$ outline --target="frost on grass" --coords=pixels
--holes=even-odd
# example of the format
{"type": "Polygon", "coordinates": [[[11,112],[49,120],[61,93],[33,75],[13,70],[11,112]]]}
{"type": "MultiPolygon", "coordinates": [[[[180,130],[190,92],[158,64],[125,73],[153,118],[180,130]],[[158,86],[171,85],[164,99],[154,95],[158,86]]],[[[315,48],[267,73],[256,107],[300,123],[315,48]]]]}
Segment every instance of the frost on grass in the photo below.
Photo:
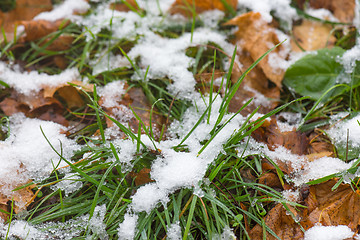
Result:
{"type": "Polygon", "coordinates": [[[93,215],[89,221],[88,226],[89,224],[89,228],[99,239],[106,240],[109,238],[107,233],[106,230],[106,224],[104,223],[104,219],[106,212],[106,205],[100,205],[102,206],[97,206],[95,207],[93,215]]]}
{"type": "Polygon", "coordinates": [[[351,238],[356,234],[347,226],[343,225],[333,226],[326,226],[316,225],[305,232],[304,239],[305,240],[342,240],[346,239],[351,238]]]}
{"type": "Polygon", "coordinates": [[[33,225],[28,222],[21,220],[16,220],[11,222],[10,229],[8,224],[6,225],[0,225],[0,235],[1,239],[5,239],[9,228],[8,240],[15,240],[22,239],[31,240],[54,239],[69,240],[73,239],[78,236],[84,231],[87,224],[88,215],[86,215],[81,217],[72,219],[65,222],[58,223],[54,222],[49,222],[41,224],[33,225]]]}
{"type": "Polygon", "coordinates": [[[55,87],[62,84],[73,81],[79,78],[79,71],[75,68],[67,69],[59,74],[55,75],[49,75],[45,73],[38,73],[37,71],[23,72],[20,71],[20,66],[14,65],[11,69],[5,62],[0,62],[0,79],[16,90],[20,93],[27,95],[38,92],[44,87],[55,87]]]}
{"type": "Polygon", "coordinates": [[[80,148],[73,140],[68,139],[65,135],[60,133],[62,126],[53,122],[27,118],[21,114],[10,116],[10,136],[4,141],[0,143],[0,163],[2,167],[0,169],[0,185],[10,185],[8,190],[2,189],[3,193],[7,194],[11,194],[11,184],[23,184],[30,179],[34,179],[38,180],[46,178],[54,168],[54,166],[62,167],[66,165],[65,161],[60,161],[60,158],[52,149],[42,134],[40,127],[53,146],[64,158],[68,159],[72,156],[74,151],[80,148]]]}
{"type": "Polygon", "coordinates": [[[90,5],[87,1],[83,0],[65,0],[63,3],[57,6],[51,11],[47,12],[43,12],[38,15],[33,19],[36,20],[42,20],[55,21],[61,19],[67,19],[74,20],[79,18],[79,16],[75,16],[76,13],[85,13],[90,9],[90,5]]]}
{"type": "Polygon", "coordinates": [[[58,183],[52,186],[51,185],[51,189],[55,191],[58,189],[60,189],[65,192],[65,197],[70,196],[68,195],[78,190],[83,186],[83,182],[81,180],[80,182],[80,177],[78,174],[74,173],[65,173],[65,175],[62,180],[58,183]]]}

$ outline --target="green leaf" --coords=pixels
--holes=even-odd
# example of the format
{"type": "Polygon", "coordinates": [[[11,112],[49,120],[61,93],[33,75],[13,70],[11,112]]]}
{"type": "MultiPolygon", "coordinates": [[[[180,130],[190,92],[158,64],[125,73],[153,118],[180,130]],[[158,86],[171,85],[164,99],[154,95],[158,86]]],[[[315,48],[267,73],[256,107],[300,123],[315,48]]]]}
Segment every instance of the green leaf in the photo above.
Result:
{"type": "MultiPolygon", "coordinates": [[[[352,87],[360,86],[360,65],[358,64],[355,69],[353,74],[345,74],[343,66],[339,61],[338,58],[344,54],[345,50],[339,47],[335,47],[331,49],[324,49],[318,50],[316,54],[308,54],[289,67],[285,74],[283,84],[298,93],[304,96],[310,96],[312,99],[317,100],[330,88],[337,84],[350,84],[350,79],[353,78],[352,87]]],[[[334,89],[328,93],[327,99],[341,94],[350,88],[343,87],[334,89]]]]}

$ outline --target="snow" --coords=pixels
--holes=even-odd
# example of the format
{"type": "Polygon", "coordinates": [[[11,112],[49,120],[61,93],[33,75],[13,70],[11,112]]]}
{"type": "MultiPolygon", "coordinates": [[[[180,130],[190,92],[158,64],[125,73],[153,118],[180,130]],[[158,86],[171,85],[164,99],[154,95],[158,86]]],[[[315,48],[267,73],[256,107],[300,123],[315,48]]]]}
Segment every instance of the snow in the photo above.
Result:
{"type": "Polygon", "coordinates": [[[126,240],[130,240],[134,239],[136,227],[138,216],[136,215],[131,214],[127,213],[124,217],[124,221],[123,222],[119,224],[118,233],[119,240],[120,239],[126,240]]]}
{"type": "Polygon", "coordinates": [[[339,22],[339,20],[335,17],[334,16],[328,9],[320,8],[319,9],[307,8],[305,11],[305,13],[309,14],[310,16],[325,20],[336,22],[339,22]]]}
{"type": "Polygon", "coordinates": [[[106,205],[100,205],[102,206],[97,206],[95,207],[93,215],[89,221],[89,229],[99,237],[99,239],[106,240],[109,238],[107,233],[106,230],[106,224],[104,223],[104,219],[106,212],[106,205]]]}
{"type": "Polygon", "coordinates": [[[352,232],[350,228],[344,225],[332,226],[326,226],[316,225],[305,232],[304,239],[305,240],[344,240],[350,238],[352,238],[355,234],[356,233],[352,232]]]}
{"type": "Polygon", "coordinates": [[[126,91],[124,88],[125,84],[123,81],[114,81],[107,84],[103,87],[98,88],[98,92],[99,96],[101,96],[103,101],[102,106],[108,108],[116,107],[118,105],[117,101],[121,100],[126,91]]]}
{"type": "Polygon", "coordinates": [[[90,8],[90,4],[86,2],[88,1],[82,0],[65,0],[63,3],[58,6],[54,6],[56,7],[51,11],[47,12],[43,12],[34,17],[34,20],[42,20],[55,21],[61,19],[67,19],[74,20],[78,18],[73,14],[79,13],[83,13],[87,12],[90,8]]]}
{"type": "Polygon", "coordinates": [[[58,183],[52,186],[51,185],[51,189],[55,191],[58,189],[60,189],[65,192],[65,197],[70,196],[68,195],[78,190],[83,186],[83,182],[81,180],[80,182],[80,177],[78,174],[74,173],[65,173],[65,175],[62,180],[58,183]]]}
{"type": "Polygon", "coordinates": [[[11,69],[5,62],[0,62],[0,79],[19,92],[26,95],[30,95],[32,93],[36,93],[44,87],[55,87],[62,84],[73,81],[79,78],[79,71],[75,68],[67,69],[59,74],[55,75],[49,75],[45,73],[39,73],[36,71],[25,72],[21,72],[19,66],[15,65],[11,69]]]}
{"type": "Polygon", "coordinates": [[[30,179],[40,180],[48,177],[54,167],[60,162],[58,167],[67,166],[65,162],[60,160],[60,158],[52,149],[43,136],[40,127],[41,127],[45,135],[53,146],[59,153],[63,152],[63,157],[68,160],[79,147],[74,140],[68,139],[65,135],[60,133],[62,126],[53,122],[27,118],[21,114],[17,114],[10,117],[10,136],[4,141],[0,142],[0,169],[0,185],[10,185],[8,189],[2,188],[2,194],[11,194],[11,190],[17,185],[26,183],[30,179]],[[62,152],[61,147],[67,150],[62,152]]]}
{"type": "Polygon", "coordinates": [[[238,0],[239,6],[248,8],[253,11],[261,13],[262,17],[265,21],[269,23],[271,22],[273,18],[270,13],[274,10],[274,15],[279,18],[286,22],[291,26],[291,24],[292,20],[296,20],[298,17],[295,9],[290,6],[291,1],[289,0],[264,0],[260,1],[248,0],[238,0]]]}
{"type": "Polygon", "coordinates": [[[333,141],[334,142],[346,144],[347,140],[347,132],[349,129],[349,147],[352,148],[356,148],[360,147],[360,124],[359,126],[360,119],[360,115],[357,115],[357,116],[349,120],[345,120],[340,122],[330,129],[327,132],[329,136],[333,141]]]}
{"type": "Polygon", "coordinates": [[[356,65],[356,61],[360,61],[360,45],[355,45],[353,48],[345,52],[341,58],[340,57],[340,62],[344,67],[346,73],[351,74],[354,70],[356,65]]]}
{"type": "MultiPolygon", "coordinates": [[[[184,98],[191,99],[194,91],[195,81],[192,73],[187,69],[194,63],[194,59],[188,57],[184,54],[186,49],[191,46],[201,45],[205,45],[210,42],[214,42],[224,49],[227,54],[231,55],[234,49],[232,45],[226,42],[226,37],[222,34],[215,32],[205,28],[199,28],[194,31],[193,36],[193,41],[190,43],[191,33],[186,33],[175,39],[166,39],[152,32],[147,33],[146,38],[139,40],[138,44],[132,48],[128,54],[130,58],[135,59],[136,57],[140,57],[140,68],[145,69],[149,66],[148,78],[154,79],[168,77],[174,81],[170,86],[168,90],[175,95],[178,94],[178,98],[184,98]]],[[[142,79],[144,76],[136,76],[137,79],[142,79]]]]}
{"type": "Polygon", "coordinates": [[[167,239],[172,240],[181,240],[182,238],[182,233],[181,228],[179,224],[179,221],[178,221],[174,223],[169,226],[167,230],[167,239]]]}

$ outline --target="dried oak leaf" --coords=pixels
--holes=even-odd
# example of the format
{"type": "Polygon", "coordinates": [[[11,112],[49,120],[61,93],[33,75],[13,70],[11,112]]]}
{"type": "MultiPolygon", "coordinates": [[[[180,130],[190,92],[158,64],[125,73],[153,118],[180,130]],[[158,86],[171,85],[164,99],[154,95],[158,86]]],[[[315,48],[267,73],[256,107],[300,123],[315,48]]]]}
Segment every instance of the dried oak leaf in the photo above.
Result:
{"type": "Polygon", "coordinates": [[[305,133],[300,132],[295,130],[282,132],[278,126],[275,118],[273,118],[269,121],[266,119],[262,126],[257,129],[252,133],[252,137],[257,141],[266,143],[269,149],[272,150],[279,146],[283,146],[288,149],[294,154],[303,155],[307,154],[307,152],[309,145],[309,140],[305,133]]]}
{"type": "MultiPolygon", "coordinates": [[[[269,212],[265,218],[265,224],[273,230],[282,240],[299,239],[303,239],[303,234],[301,230],[300,225],[306,230],[319,223],[325,226],[347,225],[353,232],[357,232],[360,227],[360,197],[348,184],[340,184],[336,190],[332,191],[332,187],[336,184],[337,180],[333,179],[317,185],[310,186],[309,193],[305,201],[307,208],[297,211],[291,207],[289,207],[292,213],[299,221],[297,224],[292,217],[286,211],[282,204],[278,204],[272,209],[269,212]]],[[[250,232],[251,239],[262,239],[262,228],[260,225],[256,225],[250,232]]],[[[276,238],[267,233],[267,239],[271,240],[276,238]]]]}
{"type": "Polygon", "coordinates": [[[330,24],[326,24],[319,22],[311,21],[304,19],[301,24],[293,27],[293,33],[295,40],[291,40],[292,50],[299,52],[303,52],[302,51],[297,44],[299,44],[304,50],[309,51],[320,49],[326,47],[330,47],[334,46],[336,39],[332,34],[332,27],[330,24]]]}
{"type": "MultiPolygon", "coordinates": [[[[261,14],[257,12],[248,12],[232,19],[228,21],[225,25],[233,25],[238,26],[239,30],[235,33],[236,39],[236,44],[240,46],[241,49],[248,52],[253,60],[260,58],[264,53],[277,44],[280,43],[274,28],[262,19],[261,14]]],[[[258,64],[264,72],[265,76],[279,87],[281,87],[281,83],[284,75],[284,70],[270,65],[269,60],[269,56],[267,56],[258,64]]],[[[283,46],[280,46],[273,50],[271,54],[275,54],[277,58],[283,59],[287,56],[283,56],[284,50],[283,46]]]]}
{"type": "Polygon", "coordinates": [[[151,169],[147,168],[142,168],[138,173],[134,172],[131,172],[129,173],[131,178],[133,178],[135,182],[135,185],[138,186],[146,184],[154,181],[155,180],[151,179],[150,174],[151,169]]]}
{"type": "MultiPolygon", "coordinates": [[[[34,199],[34,194],[32,190],[36,185],[34,184],[12,192],[11,195],[5,195],[1,193],[2,192],[2,188],[7,188],[10,186],[1,186],[0,188],[0,209],[4,210],[10,213],[11,209],[9,205],[9,201],[13,200],[14,202],[14,212],[17,213],[21,211],[26,210],[26,208],[34,199]]],[[[3,219],[5,222],[10,216],[10,215],[0,212],[0,219],[3,219]]],[[[18,187],[20,186],[15,186],[18,187]]]]}
{"type": "Polygon", "coordinates": [[[16,0],[16,8],[8,12],[4,13],[0,11],[0,26],[3,27],[7,37],[11,39],[13,36],[15,26],[18,21],[27,21],[32,19],[41,12],[48,11],[52,9],[52,5],[51,0],[16,0]]]}
{"type": "MultiPolygon", "coordinates": [[[[270,111],[276,107],[280,98],[280,88],[277,86],[271,83],[264,73],[260,66],[255,66],[245,77],[242,82],[238,90],[233,97],[230,102],[229,107],[229,112],[237,112],[239,108],[251,98],[255,99],[243,110],[241,112],[242,115],[247,115],[255,110],[258,106],[260,107],[258,111],[260,113],[266,113],[270,111]]],[[[251,57],[249,52],[240,50],[238,50],[237,54],[242,65],[241,67],[235,67],[234,66],[231,79],[234,84],[240,77],[244,71],[251,66],[254,61],[251,57]]]]}
{"type": "Polygon", "coordinates": [[[63,108],[61,104],[57,99],[53,98],[44,98],[37,96],[27,96],[17,93],[13,93],[12,97],[4,99],[0,104],[1,109],[8,117],[16,113],[20,112],[24,113],[27,117],[38,118],[44,120],[53,121],[65,126],[68,126],[68,122],[63,116],[63,108]]]}
{"type": "MultiPolygon", "coordinates": [[[[128,12],[133,10],[130,7],[124,3],[120,3],[116,2],[118,3],[111,3],[110,5],[110,9],[113,9],[117,11],[124,12],[128,12]]],[[[135,0],[126,0],[127,3],[133,8],[137,10],[140,10],[140,8],[135,0]]]]}
{"type": "MultiPolygon", "coordinates": [[[[223,2],[224,1],[218,0],[176,0],[172,5],[170,9],[169,8],[169,13],[173,14],[177,14],[178,13],[188,17],[192,17],[192,9],[194,5],[195,9],[196,13],[200,13],[209,10],[213,10],[217,9],[222,11],[226,11],[226,7],[223,2]]],[[[235,0],[225,0],[225,1],[228,5],[234,9],[238,8],[237,7],[237,1],[235,0]]]]}
{"type": "Polygon", "coordinates": [[[299,6],[304,6],[304,2],[308,2],[310,6],[311,7],[316,9],[323,8],[330,10],[336,18],[340,20],[341,22],[345,22],[348,23],[353,21],[355,14],[355,0],[341,0],[343,1],[335,0],[297,0],[299,6]]]}

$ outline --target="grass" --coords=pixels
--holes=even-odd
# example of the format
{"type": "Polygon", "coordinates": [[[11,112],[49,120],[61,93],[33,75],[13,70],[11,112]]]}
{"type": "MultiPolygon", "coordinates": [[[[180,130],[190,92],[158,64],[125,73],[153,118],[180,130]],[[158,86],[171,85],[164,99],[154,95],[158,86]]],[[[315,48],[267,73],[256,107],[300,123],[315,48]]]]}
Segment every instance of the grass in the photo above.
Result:
{"type": "MultiPolygon", "coordinates": [[[[54,64],[48,64],[54,56],[66,56],[68,63],[67,68],[76,67],[83,77],[87,77],[95,86],[92,92],[82,92],[87,105],[73,111],[67,111],[66,119],[86,125],[70,134],[83,147],[70,159],[65,159],[62,153],[64,149],[59,152],[52,146],[59,158],[67,163],[70,174],[54,165],[53,171],[47,179],[36,182],[35,197],[23,219],[49,234],[53,232],[73,232],[76,239],[117,239],[119,225],[129,211],[134,193],[143,186],[136,183],[136,179],[141,177],[140,170],[151,168],[152,163],[157,159],[164,156],[158,147],[164,139],[169,138],[166,131],[171,122],[182,121],[188,108],[196,108],[198,103],[182,99],[168,91],[167,88],[172,82],[171,78],[148,78],[149,67],[143,77],[140,72],[141,68],[136,59],[130,59],[127,54],[139,39],[117,39],[112,36],[111,29],[103,29],[96,34],[75,24],[71,24],[35,42],[28,43],[20,47],[13,41],[2,45],[2,60],[20,60],[25,62],[25,69],[34,68],[42,73],[55,74],[63,70],[54,64]],[[118,80],[126,81],[129,86],[141,88],[151,106],[150,114],[150,125],[146,125],[141,117],[131,108],[139,124],[135,130],[111,116],[99,104],[97,88],[118,80]],[[106,137],[106,119],[110,120],[137,147],[134,156],[125,164],[122,159],[123,150],[106,137]],[[110,66],[110,54],[120,54],[128,59],[130,66],[110,69],[93,75],[93,62],[107,61],[110,66]],[[50,51],[45,48],[62,35],[70,35],[74,37],[71,48],[63,51],[50,51]],[[166,119],[160,139],[154,137],[151,118],[155,112],[166,119]],[[80,184],[73,192],[55,186],[64,181],[72,181],[71,185],[80,184]],[[100,230],[92,223],[93,219],[104,226],[100,230]],[[146,133],[151,142],[150,146],[141,134],[146,133]],[[142,78],[138,81],[132,79],[134,73],[142,78]],[[97,212],[103,207],[105,211],[103,216],[97,212]],[[85,33],[90,34],[91,38],[86,40],[85,33]]],[[[221,235],[228,226],[239,239],[250,239],[249,230],[257,224],[264,226],[264,230],[276,238],[280,239],[271,229],[264,224],[263,218],[275,204],[280,203],[286,207],[290,205],[299,209],[305,207],[297,203],[285,200],[281,192],[257,182],[264,172],[261,165],[262,155],[257,154],[244,155],[251,133],[261,126],[265,119],[282,111],[291,111],[301,113],[304,117],[299,129],[306,132],[328,123],[329,116],[343,110],[359,111],[360,88],[351,89],[351,98],[340,94],[335,100],[323,98],[316,102],[287,90],[282,95],[282,105],[254,121],[250,121],[257,109],[243,121],[222,146],[223,151],[216,156],[208,167],[204,177],[199,183],[202,190],[201,194],[194,194],[196,186],[176,189],[168,194],[169,201],[157,204],[151,211],[138,213],[138,220],[134,239],[166,239],[170,228],[178,226],[182,230],[183,239],[210,239],[221,235]]],[[[231,83],[231,75],[236,53],[236,48],[231,59],[230,68],[226,70],[224,63],[227,58],[222,49],[213,42],[206,45],[188,47],[186,55],[194,59],[194,63],[189,69],[194,75],[212,72],[212,78],[207,84],[210,93],[200,92],[206,108],[199,112],[199,117],[192,128],[171,148],[178,152],[190,152],[189,140],[200,125],[205,123],[211,126],[207,138],[202,141],[197,155],[201,156],[222,133],[231,121],[238,117],[241,110],[251,103],[251,99],[242,106],[238,112],[229,114],[228,107],[244,78],[275,46],[254,62],[235,83],[231,83]],[[214,79],[215,70],[225,73],[220,86],[215,86],[214,79]],[[216,103],[221,97],[221,103],[216,116],[212,114],[216,103]],[[225,88],[224,94],[219,93],[225,88]]],[[[184,26],[175,25],[167,26],[157,33],[164,37],[178,37],[185,32],[192,32],[201,25],[193,10],[193,18],[184,26]]],[[[340,183],[344,180],[344,173],[339,173],[309,183],[316,184],[335,177],[340,177],[340,183]]],[[[5,141],[11,130],[1,127],[0,138],[5,141]]],[[[277,174],[282,182],[284,174],[274,162],[270,161],[277,170],[277,174]]],[[[22,217],[11,210],[9,222],[22,217]]],[[[357,171],[358,160],[347,172],[353,174],[357,171]]],[[[9,126],[8,117],[2,117],[1,126],[9,126]]],[[[141,17],[147,16],[145,12],[129,8],[141,17]]],[[[341,45],[349,40],[345,35],[340,37],[341,45]]],[[[228,7],[228,15],[234,15],[234,10],[228,7]]],[[[51,145],[44,132],[45,140],[51,145]]],[[[1,95],[1,100],[5,99],[6,95],[1,95]]]]}

